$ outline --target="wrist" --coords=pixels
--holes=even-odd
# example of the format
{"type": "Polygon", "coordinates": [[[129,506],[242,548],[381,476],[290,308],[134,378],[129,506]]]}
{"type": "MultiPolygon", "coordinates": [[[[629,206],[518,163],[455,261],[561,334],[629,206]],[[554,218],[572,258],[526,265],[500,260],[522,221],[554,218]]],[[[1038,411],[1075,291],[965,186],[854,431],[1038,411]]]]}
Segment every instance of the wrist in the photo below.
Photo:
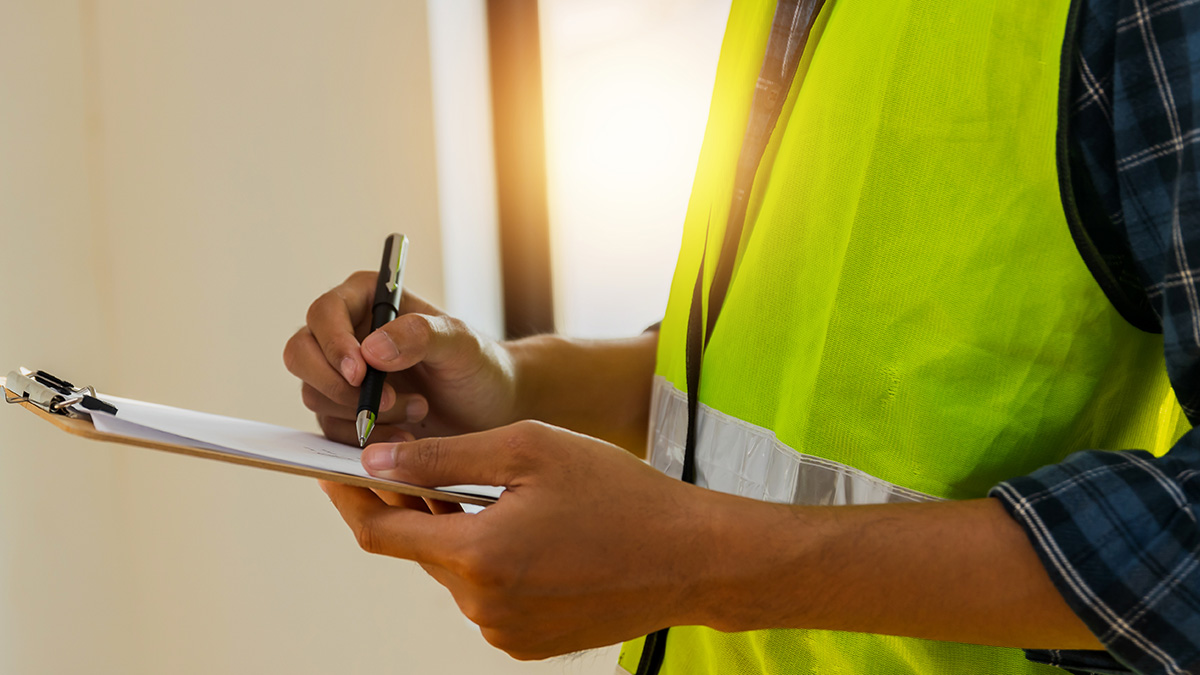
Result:
{"type": "MultiPolygon", "coordinates": [[[[804,612],[819,603],[797,603],[794,594],[779,592],[801,582],[816,587],[815,577],[804,570],[813,568],[809,563],[820,548],[820,529],[817,519],[807,518],[809,509],[766,502],[705,490],[709,496],[705,509],[705,539],[711,551],[704,559],[704,567],[696,576],[702,586],[692,592],[698,601],[693,609],[693,623],[725,632],[734,632],[786,626],[797,627],[808,625],[804,612]]],[[[810,596],[815,600],[820,591],[815,587],[810,596]]]]}
{"type": "Polygon", "coordinates": [[[554,335],[540,335],[514,340],[505,341],[499,344],[506,354],[509,362],[513,388],[513,420],[532,419],[547,421],[546,406],[544,400],[551,384],[548,380],[554,374],[546,372],[546,364],[552,360],[550,352],[561,347],[558,343],[564,339],[554,335]]]}
{"type": "Polygon", "coordinates": [[[535,419],[611,442],[640,456],[644,453],[657,334],[650,334],[622,340],[574,340],[555,335],[541,335],[501,344],[511,358],[514,387],[514,414],[516,419],[535,419]]]}
{"type": "Polygon", "coordinates": [[[496,407],[498,417],[485,428],[493,428],[506,425],[524,419],[520,400],[518,384],[518,364],[514,354],[506,342],[483,340],[483,348],[489,355],[484,359],[494,364],[497,371],[502,379],[501,389],[504,402],[496,407]]]}

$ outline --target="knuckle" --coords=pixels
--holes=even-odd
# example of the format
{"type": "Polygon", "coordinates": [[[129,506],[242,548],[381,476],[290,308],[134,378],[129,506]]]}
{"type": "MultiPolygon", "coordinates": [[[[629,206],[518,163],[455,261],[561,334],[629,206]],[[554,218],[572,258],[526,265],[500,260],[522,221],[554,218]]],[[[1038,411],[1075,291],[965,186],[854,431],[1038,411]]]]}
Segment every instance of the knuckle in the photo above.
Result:
{"type": "Polygon", "coordinates": [[[464,580],[478,588],[488,590],[502,589],[509,587],[509,576],[504,569],[504,565],[492,562],[473,566],[463,574],[464,580]]]}
{"type": "Polygon", "coordinates": [[[301,397],[303,405],[310,410],[315,412],[319,410],[323,403],[323,398],[315,388],[305,383],[301,388],[301,397]]]}
{"type": "Polygon", "coordinates": [[[373,554],[383,554],[385,552],[382,540],[378,531],[373,525],[371,521],[364,521],[356,524],[353,528],[355,538],[360,548],[366,552],[373,554]]]}
{"type": "Polygon", "coordinates": [[[344,355],[344,351],[332,342],[328,342],[320,347],[327,360],[330,365],[339,366],[344,355]]]}
{"type": "Polygon", "coordinates": [[[544,436],[550,426],[535,420],[521,420],[510,425],[508,432],[501,440],[500,447],[507,470],[511,473],[518,474],[530,472],[543,465],[544,436]]]}
{"type": "Polygon", "coordinates": [[[421,314],[407,314],[397,320],[399,336],[404,342],[423,349],[430,342],[433,331],[430,318],[421,314]]]}
{"type": "Polygon", "coordinates": [[[475,569],[483,563],[483,559],[477,552],[477,547],[474,543],[459,547],[446,562],[446,568],[456,576],[470,583],[475,573],[475,569]]]}
{"type": "Polygon", "coordinates": [[[506,448],[518,457],[526,457],[530,455],[546,427],[544,423],[534,420],[521,420],[512,424],[505,440],[506,448]]]}
{"type": "Polygon", "coordinates": [[[351,287],[344,284],[331,290],[329,293],[335,296],[341,307],[349,307],[351,301],[353,300],[351,287]]]}
{"type": "Polygon", "coordinates": [[[494,647],[512,655],[520,650],[523,645],[516,635],[512,631],[501,630],[487,626],[481,625],[481,631],[486,641],[494,647]]]}
{"type": "Polygon", "coordinates": [[[330,302],[333,297],[333,290],[324,293],[317,298],[309,307],[306,314],[306,322],[310,327],[323,321],[322,313],[324,312],[326,305],[330,302]]]}
{"type": "Polygon", "coordinates": [[[351,288],[368,287],[372,286],[377,276],[377,272],[373,272],[366,270],[360,270],[352,273],[348,276],[343,285],[351,288]]]}
{"type": "Polygon", "coordinates": [[[530,433],[526,421],[518,421],[511,426],[503,438],[504,445],[504,449],[512,453],[519,453],[525,449],[530,440],[530,433]]]}
{"type": "Polygon", "coordinates": [[[474,336],[474,332],[467,323],[458,317],[450,316],[440,317],[445,325],[447,332],[456,335],[465,334],[474,336]]]}
{"type": "Polygon", "coordinates": [[[282,353],[282,357],[285,368],[291,374],[296,375],[300,351],[300,341],[303,334],[307,329],[301,329],[288,340],[282,353]]]}
{"type": "Polygon", "coordinates": [[[537,648],[534,642],[525,631],[507,629],[487,628],[481,628],[481,632],[484,638],[488,643],[506,653],[511,657],[520,661],[528,661],[539,660],[551,655],[537,648]]]}
{"type": "Polygon", "coordinates": [[[518,467],[524,464],[527,459],[529,451],[529,439],[526,432],[519,427],[520,423],[516,423],[513,428],[500,439],[498,461],[505,461],[512,467],[518,467]]]}
{"type": "Polygon", "coordinates": [[[475,597],[459,602],[460,610],[466,618],[481,628],[495,629],[496,627],[494,604],[486,602],[475,597]]]}
{"type": "Polygon", "coordinates": [[[492,646],[507,652],[505,647],[508,643],[507,635],[503,632],[489,627],[485,625],[476,623],[481,627],[481,633],[485,640],[492,646]]]}
{"type": "Polygon", "coordinates": [[[485,341],[477,332],[461,319],[453,316],[444,316],[436,318],[441,324],[446,335],[455,341],[456,349],[460,349],[472,355],[481,354],[485,349],[485,341]]]}
{"type": "Polygon", "coordinates": [[[517,423],[525,437],[531,440],[539,438],[546,434],[552,427],[544,421],[533,419],[525,419],[517,423]]]}
{"type": "Polygon", "coordinates": [[[346,383],[339,372],[337,375],[327,378],[323,377],[319,380],[312,383],[319,393],[337,404],[345,406],[351,406],[356,404],[358,390],[346,383]]]}
{"type": "Polygon", "coordinates": [[[462,549],[454,562],[457,575],[473,587],[490,592],[512,588],[515,584],[516,576],[506,553],[484,542],[477,542],[462,549]]]}
{"type": "Polygon", "coordinates": [[[411,446],[412,463],[423,472],[436,474],[443,460],[443,442],[441,438],[433,437],[411,446]]]}
{"type": "Polygon", "coordinates": [[[518,661],[522,661],[526,662],[542,660],[554,655],[548,652],[533,650],[529,648],[519,648],[507,652],[511,658],[518,661]]]}

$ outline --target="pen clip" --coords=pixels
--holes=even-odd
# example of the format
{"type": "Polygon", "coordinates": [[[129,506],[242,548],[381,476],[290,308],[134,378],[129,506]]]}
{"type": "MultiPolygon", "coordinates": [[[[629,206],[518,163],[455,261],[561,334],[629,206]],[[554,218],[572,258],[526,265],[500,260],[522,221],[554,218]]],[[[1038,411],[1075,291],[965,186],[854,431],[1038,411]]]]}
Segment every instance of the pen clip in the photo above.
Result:
{"type": "MultiPolygon", "coordinates": [[[[387,281],[385,285],[389,293],[395,294],[402,285],[402,277],[406,260],[409,240],[405,235],[393,233],[389,235],[385,243],[384,265],[387,271],[387,281]]],[[[397,306],[399,299],[397,297],[397,306]]]]}

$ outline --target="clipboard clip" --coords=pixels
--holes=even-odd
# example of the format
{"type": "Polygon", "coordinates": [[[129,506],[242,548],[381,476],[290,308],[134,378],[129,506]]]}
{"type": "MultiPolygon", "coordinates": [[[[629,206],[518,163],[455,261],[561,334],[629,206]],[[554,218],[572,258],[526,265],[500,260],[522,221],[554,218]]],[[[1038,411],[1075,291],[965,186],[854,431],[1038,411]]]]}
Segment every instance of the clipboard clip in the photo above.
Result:
{"type": "Polygon", "coordinates": [[[5,394],[5,402],[10,404],[26,401],[49,413],[79,418],[89,416],[75,408],[77,405],[88,411],[106,413],[115,415],[118,411],[116,407],[98,398],[95,389],[91,386],[77,387],[69,382],[41,370],[31,371],[25,368],[9,372],[4,384],[5,394]]]}

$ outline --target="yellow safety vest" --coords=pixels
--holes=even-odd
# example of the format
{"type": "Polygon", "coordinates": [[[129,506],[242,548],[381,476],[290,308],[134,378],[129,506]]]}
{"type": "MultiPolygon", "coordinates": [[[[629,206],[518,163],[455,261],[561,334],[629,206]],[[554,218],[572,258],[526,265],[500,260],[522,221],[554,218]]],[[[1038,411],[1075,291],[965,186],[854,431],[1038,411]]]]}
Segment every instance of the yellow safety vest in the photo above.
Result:
{"type": "MultiPolygon", "coordinates": [[[[1163,454],[1188,427],[1166,378],[1161,337],[1133,328],[1110,304],[1073,241],[1060,192],[1060,126],[1065,120],[1063,53],[1070,50],[1069,0],[828,0],[816,23],[755,180],[731,284],[704,354],[697,424],[697,484],[764,500],[801,504],[858,504],[984,497],[994,483],[1057,462],[1076,450],[1140,448],[1163,454]]],[[[658,350],[650,439],[652,464],[679,476],[687,425],[685,352],[688,315],[703,252],[707,261],[702,296],[705,304],[732,197],[734,173],[775,6],[770,0],[735,0],[723,43],[710,115],[658,350]]],[[[842,632],[782,629],[728,634],[702,627],[674,627],[667,641],[662,674],[839,673],[851,674],[1060,672],[1025,661],[1021,650],[842,632]]],[[[642,639],[624,647],[619,666],[632,674],[638,668],[642,639]]]]}

